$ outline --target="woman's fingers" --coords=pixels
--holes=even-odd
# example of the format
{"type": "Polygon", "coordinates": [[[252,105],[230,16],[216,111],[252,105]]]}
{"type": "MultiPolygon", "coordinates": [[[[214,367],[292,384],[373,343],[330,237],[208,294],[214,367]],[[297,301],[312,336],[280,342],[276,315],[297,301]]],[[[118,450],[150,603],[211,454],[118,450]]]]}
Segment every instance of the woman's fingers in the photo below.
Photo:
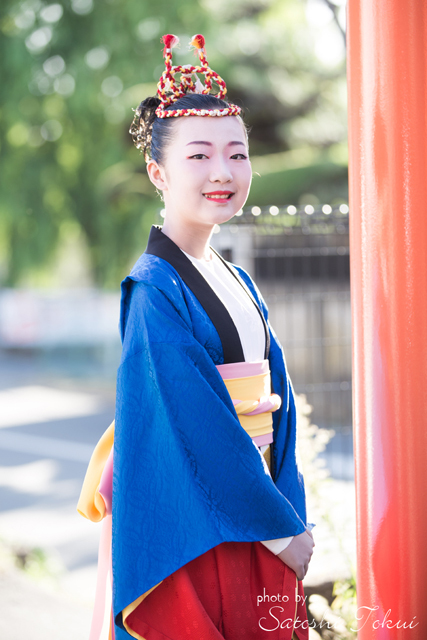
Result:
{"type": "Polygon", "coordinates": [[[284,563],[294,570],[299,580],[303,579],[307,572],[310,560],[313,553],[314,541],[312,535],[308,536],[304,534],[310,533],[306,531],[301,534],[296,535],[291,542],[278,556],[284,563]]]}

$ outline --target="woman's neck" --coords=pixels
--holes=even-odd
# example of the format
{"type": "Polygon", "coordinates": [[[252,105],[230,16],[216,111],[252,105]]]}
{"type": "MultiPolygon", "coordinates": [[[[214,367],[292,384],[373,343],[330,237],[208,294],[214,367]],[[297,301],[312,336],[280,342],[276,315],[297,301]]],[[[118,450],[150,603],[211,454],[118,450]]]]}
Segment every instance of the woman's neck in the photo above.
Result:
{"type": "Polygon", "coordinates": [[[177,223],[170,219],[165,218],[162,228],[162,232],[170,238],[177,246],[190,255],[198,259],[210,260],[212,256],[209,247],[210,240],[213,230],[213,226],[204,226],[196,227],[193,225],[186,225],[181,222],[177,223]]]}

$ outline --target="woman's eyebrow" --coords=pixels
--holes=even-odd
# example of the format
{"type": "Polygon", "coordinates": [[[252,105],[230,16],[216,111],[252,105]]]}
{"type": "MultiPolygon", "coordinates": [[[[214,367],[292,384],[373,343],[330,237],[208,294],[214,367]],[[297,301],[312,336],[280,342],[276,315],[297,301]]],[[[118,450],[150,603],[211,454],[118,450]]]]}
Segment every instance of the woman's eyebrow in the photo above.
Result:
{"type": "MultiPolygon", "coordinates": [[[[189,143],[185,146],[196,145],[202,145],[213,146],[211,142],[205,141],[193,141],[189,143]]],[[[232,146],[239,145],[246,146],[243,142],[239,141],[230,141],[227,146],[232,146]]]]}

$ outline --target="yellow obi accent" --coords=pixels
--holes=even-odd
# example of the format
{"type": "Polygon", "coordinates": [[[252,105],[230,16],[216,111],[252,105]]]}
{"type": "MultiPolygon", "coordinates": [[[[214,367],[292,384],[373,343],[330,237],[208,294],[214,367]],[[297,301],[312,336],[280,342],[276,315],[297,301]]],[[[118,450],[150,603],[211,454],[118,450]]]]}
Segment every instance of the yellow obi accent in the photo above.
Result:
{"type": "Polygon", "coordinates": [[[273,432],[273,427],[272,412],[280,408],[281,400],[277,394],[271,394],[271,386],[270,371],[258,375],[238,378],[223,379],[225,385],[233,401],[239,400],[235,405],[235,409],[241,425],[252,438],[268,434],[273,432]],[[257,410],[261,411],[253,415],[246,415],[257,410]]]}
{"type": "Polygon", "coordinates": [[[82,515],[93,522],[98,522],[102,520],[106,514],[106,504],[99,490],[102,475],[113,446],[114,440],[114,428],[115,422],[113,421],[101,437],[96,446],[90,460],[83,484],[77,507],[77,511],[82,515]]]}

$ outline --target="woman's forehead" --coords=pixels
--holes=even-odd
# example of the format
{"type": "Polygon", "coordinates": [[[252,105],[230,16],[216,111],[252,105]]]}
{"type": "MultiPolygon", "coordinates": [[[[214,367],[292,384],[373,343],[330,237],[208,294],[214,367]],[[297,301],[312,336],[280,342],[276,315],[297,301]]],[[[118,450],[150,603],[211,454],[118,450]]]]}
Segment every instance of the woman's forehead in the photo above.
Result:
{"type": "Polygon", "coordinates": [[[240,141],[246,145],[246,135],[241,119],[235,116],[224,116],[220,117],[208,116],[189,116],[176,118],[176,142],[186,145],[190,142],[199,141],[206,141],[214,143],[220,140],[221,142],[240,141]]]}

